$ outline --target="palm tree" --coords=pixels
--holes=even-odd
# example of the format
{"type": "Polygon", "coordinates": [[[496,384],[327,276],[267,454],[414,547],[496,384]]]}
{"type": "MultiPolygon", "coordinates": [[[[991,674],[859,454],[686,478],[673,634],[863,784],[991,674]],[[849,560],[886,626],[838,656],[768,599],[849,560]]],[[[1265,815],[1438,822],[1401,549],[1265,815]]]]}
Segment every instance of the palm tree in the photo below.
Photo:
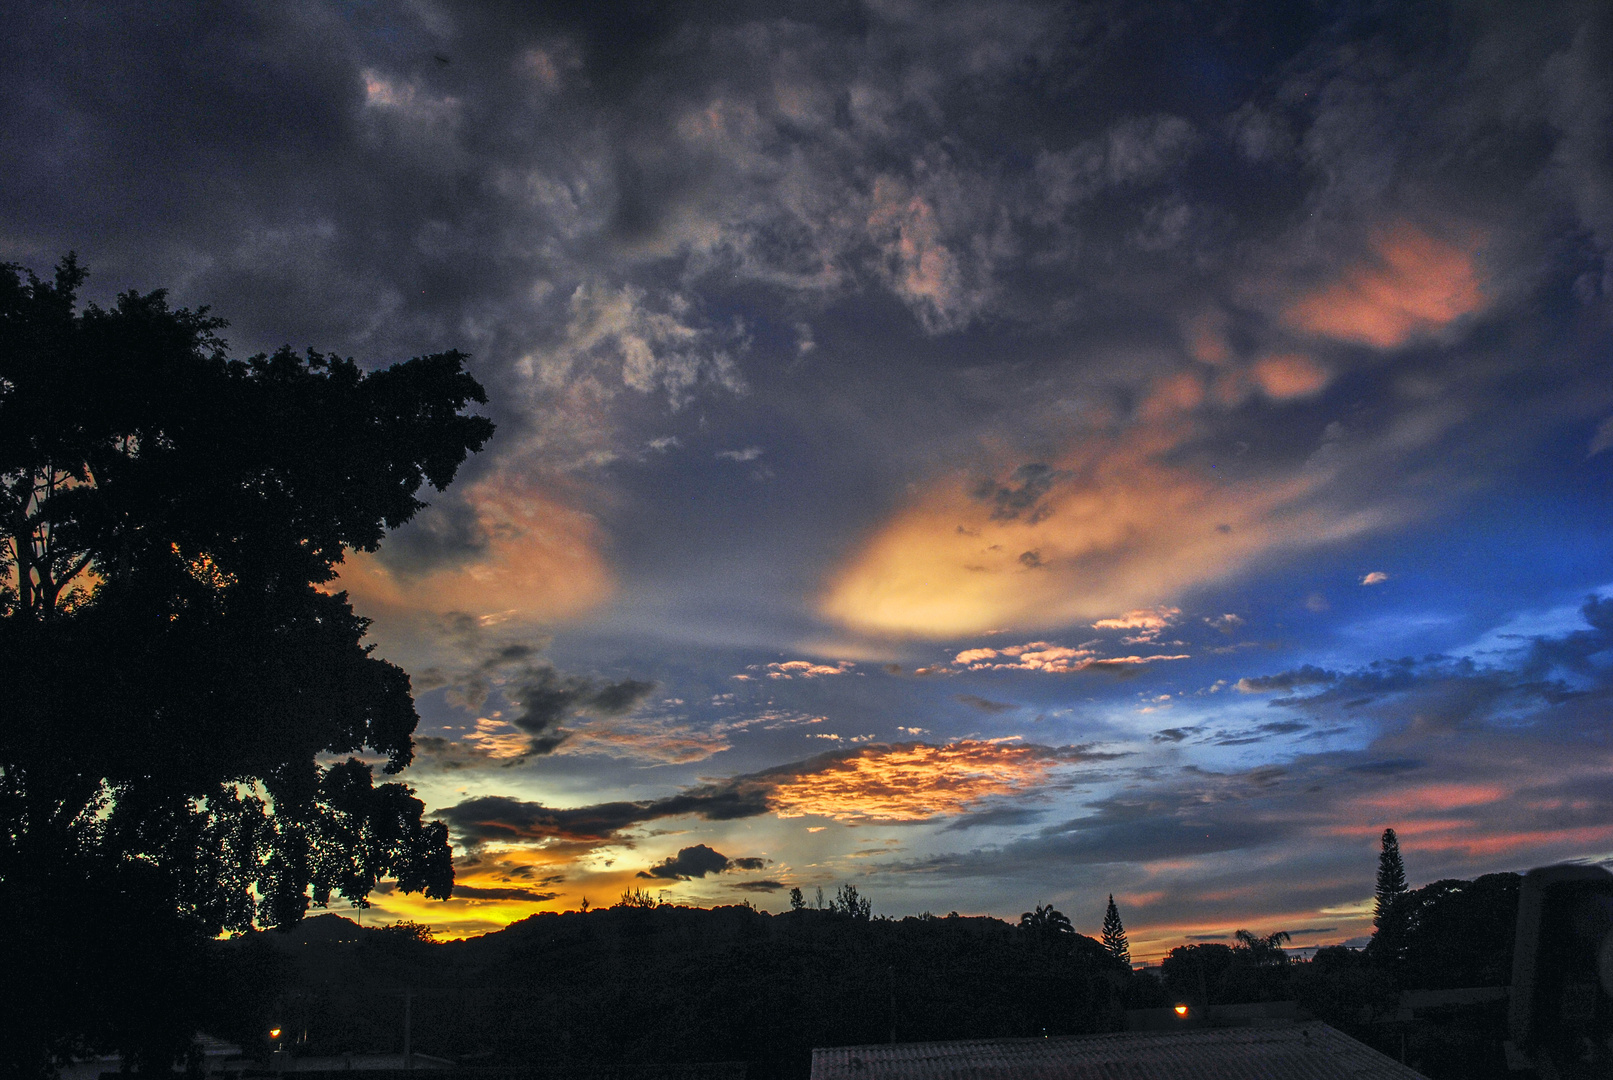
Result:
{"type": "Polygon", "coordinates": [[[1259,937],[1249,930],[1239,929],[1234,933],[1240,944],[1234,948],[1246,951],[1248,958],[1257,966],[1275,966],[1287,963],[1287,956],[1281,944],[1291,941],[1291,935],[1284,931],[1277,931],[1264,937],[1259,937]]]}
{"type": "Polygon", "coordinates": [[[1051,905],[1037,906],[1033,912],[1027,912],[1022,914],[1019,924],[1020,928],[1049,933],[1074,933],[1073,925],[1069,919],[1051,905]]]}

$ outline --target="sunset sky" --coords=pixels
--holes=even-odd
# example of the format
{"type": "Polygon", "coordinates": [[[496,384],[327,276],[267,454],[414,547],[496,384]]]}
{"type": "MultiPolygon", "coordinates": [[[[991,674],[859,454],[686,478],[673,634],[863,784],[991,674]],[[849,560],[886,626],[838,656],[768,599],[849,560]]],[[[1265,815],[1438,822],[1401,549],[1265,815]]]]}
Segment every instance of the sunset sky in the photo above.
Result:
{"type": "Polygon", "coordinates": [[[1245,927],[1311,945],[1364,938],[1381,830],[1398,830],[1411,883],[1613,855],[1613,6],[1590,3],[720,3],[7,4],[0,89],[0,258],[45,272],[71,248],[91,270],[87,299],[162,287],[227,319],[234,354],[312,344],[375,366],[454,347],[469,353],[499,433],[417,520],[346,565],[341,579],[383,654],[411,672],[422,721],[408,781],[454,833],[459,886],[446,904],[382,891],[364,921],[418,918],[455,937],[642,888],[678,903],[787,907],[787,890],[855,884],[879,914],[1018,914],[1051,902],[1092,935],[1113,892],[1139,959],[1245,927]]]}

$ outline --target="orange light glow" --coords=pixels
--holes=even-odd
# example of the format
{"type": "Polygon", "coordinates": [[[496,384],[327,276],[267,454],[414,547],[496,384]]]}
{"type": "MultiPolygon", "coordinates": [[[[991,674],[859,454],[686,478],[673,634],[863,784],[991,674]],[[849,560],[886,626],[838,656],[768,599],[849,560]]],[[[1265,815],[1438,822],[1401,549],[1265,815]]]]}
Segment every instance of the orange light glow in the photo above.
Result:
{"type": "Polygon", "coordinates": [[[1188,1013],[1189,1010],[1187,1005],[1183,1004],[1179,1004],[1174,1007],[1175,1013],[1180,1017],[1185,1017],[1188,1013]]]}

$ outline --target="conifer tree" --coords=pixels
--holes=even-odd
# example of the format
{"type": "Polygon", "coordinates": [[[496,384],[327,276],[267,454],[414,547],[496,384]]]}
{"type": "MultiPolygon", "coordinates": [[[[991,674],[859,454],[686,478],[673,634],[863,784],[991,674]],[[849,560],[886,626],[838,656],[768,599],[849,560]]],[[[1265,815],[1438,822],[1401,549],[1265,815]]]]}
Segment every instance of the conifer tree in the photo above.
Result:
{"type": "Polygon", "coordinates": [[[1392,828],[1386,828],[1382,835],[1375,898],[1374,925],[1375,929],[1382,929],[1385,921],[1396,901],[1407,892],[1407,881],[1396,835],[1392,828]]]}
{"type": "Polygon", "coordinates": [[[1102,929],[1102,944],[1107,951],[1117,959],[1127,964],[1131,962],[1127,937],[1112,894],[1110,894],[1102,929]]]}

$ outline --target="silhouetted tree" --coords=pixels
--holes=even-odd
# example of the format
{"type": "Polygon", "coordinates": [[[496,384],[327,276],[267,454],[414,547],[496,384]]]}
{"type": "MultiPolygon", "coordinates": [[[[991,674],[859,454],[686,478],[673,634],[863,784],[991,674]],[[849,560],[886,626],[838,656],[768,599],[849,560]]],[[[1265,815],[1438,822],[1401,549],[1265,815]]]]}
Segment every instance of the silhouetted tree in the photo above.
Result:
{"type": "Polygon", "coordinates": [[[1386,828],[1382,835],[1375,895],[1373,938],[1368,947],[1368,955],[1377,962],[1392,964],[1398,963],[1404,953],[1407,916],[1404,902],[1407,892],[1406,876],[1397,838],[1392,828],[1386,828]]]}
{"type": "Polygon", "coordinates": [[[830,910],[853,918],[865,921],[871,919],[871,900],[861,896],[854,885],[843,884],[838,891],[836,897],[829,903],[830,910]]]}
{"type": "Polygon", "coordinates": [[[1112,894],[1110,894],[1102,928],[1102,942],[1106,950],[1117,959],[1125,963],[1130,964],[1129,943],[1119,913],[1112,894]]]}
{"type": "Polygon", "coordinates": [[[1382,835],[1375,894],[1374,923],[1375,928],[1381,928],[1385,919],[1397,900],[1407,892],[1407,880],[1396,834],[1392,828],[1386,828],[1382,835]]]}
{"type": "Polygon", "coordinates": [[[1236,959],[1232,947],[1219,943],[1202,943],[1175,947],[1161,961],[1161,977],[1168,992],[1180,1000],[1193,1000],[1205,1005],[1217,1001],[1216,991],[1236,959]]]}
{"type": "Polygon", "coordinates": [[[1277,931],[1264,937],[1259,936],[1245,929],[1238,929],[1234,935],[1239,944],[1234,947],[1234,951],[1241,954],[1240,958],[1256,966],[1276,966],[1286,964],[1288,960],[1286,952],[1282,948],[1283,943],[1291,941],[1291,935],[1285,931],[1277,931]]]}
{"type": "Polygon", "coordinates": [[[802,890],[798,887],[791,887],[789,894],[789,900],[790,906],[793,911],[799,911],[805,909],[807,905],[802,890]]]}
{"type": "Polygon", "coordinates": [[[170,309],[162,292],[121,294],[112,309],[76,306],[84,272],[69,255],[48,282],[11,265],[0,266],[0,679],[0,921],[10,928],[0,954],[10,1000],[0,1002],[14,1036],[0,1048],[18,1072],[44,1072],[51,1056],[91,1045],[128,1052],[142,1065],[164,1069],[191,1041],[197,949],[222,931],[286,925],[337,895],[358,904],[384,876],[406,891],[447,898],[453,883],[446,827],[421,821],[422,805],[402,783],[375,784],[370,764],[346,755],[369,749],[395,774],[410,763],[416,717],[406,672],[371,655],[345,594],[324,591],[346,549],[370,550],[424,505],[415,496],[423,482],[442,489],[493,426],[461,411],[486,397],[453,351],[366,373],[341,358],[289,350],[232,361],[207,310],[170,309]]]}
{"type": "Polygon", "coordinates": [[[649,893],[638,887],[623,891],[618,902],[614,907],[633,909],[655,909],[665,902],[655,895],[649,893]]]}
{"type": "Polygon", "coordinates": [[[1044,907],[1039,905],[1031,912],[1022,913],[1018,924],[1021,928],[1037,932],[1054,933],[1074,933],[1074,928],[1070,920],[1050,904],[1044,907]]]}

